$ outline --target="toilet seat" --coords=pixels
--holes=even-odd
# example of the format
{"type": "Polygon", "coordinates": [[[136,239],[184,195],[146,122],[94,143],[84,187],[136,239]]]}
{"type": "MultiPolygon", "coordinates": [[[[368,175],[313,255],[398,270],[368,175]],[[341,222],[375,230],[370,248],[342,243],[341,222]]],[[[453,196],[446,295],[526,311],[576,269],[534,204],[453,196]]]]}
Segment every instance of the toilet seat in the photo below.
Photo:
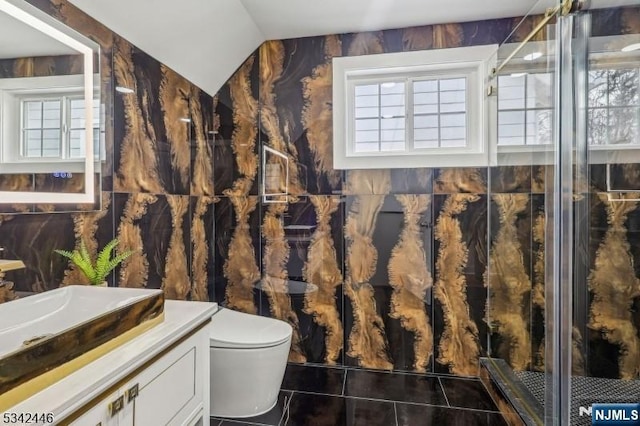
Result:
{"type": "Polygon", "coordinates": [[[210,336],[210,347],[215,348],[231,348],[240,349],[263,348],[279,345],[288,342],[292,334],[292,328],[288,323],[276,319],[243,313],[223,308],[213,315],[210,336]]]}

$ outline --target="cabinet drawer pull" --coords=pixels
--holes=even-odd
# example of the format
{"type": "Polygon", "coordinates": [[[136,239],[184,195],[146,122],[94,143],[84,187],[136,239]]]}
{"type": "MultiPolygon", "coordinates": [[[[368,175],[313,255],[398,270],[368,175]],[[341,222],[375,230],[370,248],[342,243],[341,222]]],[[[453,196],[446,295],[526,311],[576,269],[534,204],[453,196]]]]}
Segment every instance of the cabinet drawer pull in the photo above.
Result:
{"type": "Polygon", "coordinates": [[[135,385],[126,391],[127,401],[127,402],[131,402],[133,400],[138,396],[139,392],[139,384],[135,384],[135,385]]]}
{"type": "Polygon", "coordinates": [[[118,412],[122,410],[124,406],[124,400],[123,396],[120,396],[109,404],[109,413],[110,417],[111,417],[115,416],[118,412]]]}

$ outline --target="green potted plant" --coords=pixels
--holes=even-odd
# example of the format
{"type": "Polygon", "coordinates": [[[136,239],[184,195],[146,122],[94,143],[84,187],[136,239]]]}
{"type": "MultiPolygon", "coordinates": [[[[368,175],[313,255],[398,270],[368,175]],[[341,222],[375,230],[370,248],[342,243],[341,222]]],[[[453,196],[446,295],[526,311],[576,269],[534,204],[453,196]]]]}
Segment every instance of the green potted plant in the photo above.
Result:
{"type": "Polygon", "coordinates": [[[81,241],[80,250],[69,251],[56,249],[55,252],[71,260],[84,274],[88,278],[90,285],[106,286],[106,279],[109,274],[115,267],[134,253],[134,251],[130,250],[121,253],[112,258],[112,252],[119,242],[115,237],[98,253],[95,262],[94,262],[89,253],[83,240],[81,241]]]}

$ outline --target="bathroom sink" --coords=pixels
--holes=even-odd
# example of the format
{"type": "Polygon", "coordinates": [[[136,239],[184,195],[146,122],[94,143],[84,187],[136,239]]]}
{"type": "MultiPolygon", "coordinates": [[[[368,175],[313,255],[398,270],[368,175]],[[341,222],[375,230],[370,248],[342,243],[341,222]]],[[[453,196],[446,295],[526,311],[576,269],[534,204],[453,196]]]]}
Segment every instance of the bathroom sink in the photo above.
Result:
{"type": "Polygon", "coordinates": [[[0,412],[25,399],[163,321],[164,317],[164,296],[161,290],[80,286],[69,286],[0,304],[0,412]]]}

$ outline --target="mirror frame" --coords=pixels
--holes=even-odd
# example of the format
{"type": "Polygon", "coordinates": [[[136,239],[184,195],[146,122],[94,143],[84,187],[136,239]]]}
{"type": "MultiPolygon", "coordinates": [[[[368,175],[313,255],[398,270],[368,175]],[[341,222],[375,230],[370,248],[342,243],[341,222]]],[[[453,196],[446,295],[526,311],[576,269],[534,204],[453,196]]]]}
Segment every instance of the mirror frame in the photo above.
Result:
{"type": "MultiPolygon", "coordinates": [[[[83,76],[85,105],[92,105],[94,94],[94,54],[100,52],[100,46],[54,18],[23,0],[0,0],[0,11],[53,38],[83,55],[84,71],[83,76]]],[[[93,113],[92,108],[85,108],[85,139],[86,143],[85,152],[85,192],[81,193],[40,192],[14,191],[0,191],[0,204],[25,203],[83,204],[84,203],[95,203],[94,178],[94,168],[93,113]]]]}

